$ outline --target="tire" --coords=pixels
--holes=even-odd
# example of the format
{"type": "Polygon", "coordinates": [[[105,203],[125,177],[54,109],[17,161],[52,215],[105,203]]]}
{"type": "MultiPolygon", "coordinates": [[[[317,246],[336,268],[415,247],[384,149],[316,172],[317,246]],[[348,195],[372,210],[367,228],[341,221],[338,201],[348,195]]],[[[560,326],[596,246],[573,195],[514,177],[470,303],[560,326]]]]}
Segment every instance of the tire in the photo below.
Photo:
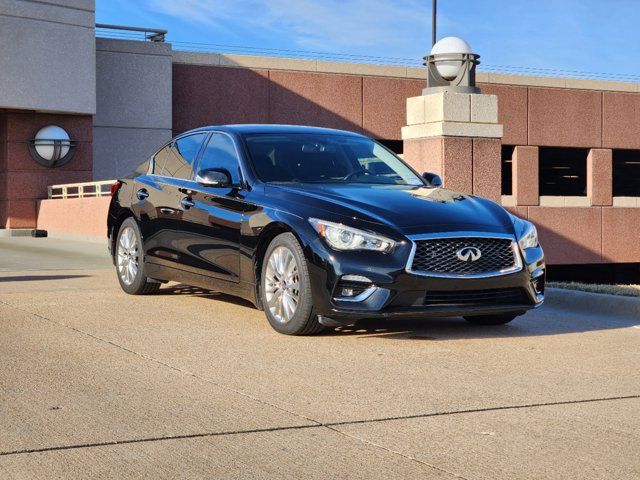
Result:
{"type": "Polygon", "coordinates": [[[324,329],[313,312],[310,278],[306,261],[301,246],[293,234],[289,233],[283,233],[274,238],[267,248],[262,265],[260,294],[265,313],[270,324],[277,332],[289,335],[309,335],[318,333],[324,329]]]}
{"type": "Polygon", "coordinates": [[[518,314],[503,314],[501,315],[494,315],[472,316],[468,316],[462,317],[467,321],[473,324],[480,325],[501,325],[506,324],[510,322],[518,316],[518,314]]]}
{"type": "Polygon", "coordinates": [[[126,293],[134,295],[147,295],[157,293],[160,287],[160,283],[149,279],[145,274],[143,251],[143,243],[141,233],[139,227],[134,218],[128,217],[120,226],[115,245],[115,260],[117,277],[121,287],[126,293]]]}

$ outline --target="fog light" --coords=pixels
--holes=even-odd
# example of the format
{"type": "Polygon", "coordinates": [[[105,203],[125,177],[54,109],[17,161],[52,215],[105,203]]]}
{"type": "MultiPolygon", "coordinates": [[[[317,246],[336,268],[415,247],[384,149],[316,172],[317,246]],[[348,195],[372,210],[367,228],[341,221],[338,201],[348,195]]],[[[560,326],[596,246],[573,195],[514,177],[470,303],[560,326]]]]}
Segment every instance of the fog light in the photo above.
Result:
{"type": "Polygon", "coordinates": [[[342,301],[350,301],[357,302],[366,300],[373,292],[376,288],[371,280],[365,276],[357,275],[345,275],[340,278],[334,290],[334,299],[342,301]]]}
{"type": "Polygon", "coordinates": [[[534,273],[534,277],[531,281],[531,285],[534,291],[536,298],[536,302],[539,303],[544,299],[545,289],[545,274],[544,270],[539,270],[534,273]]]}

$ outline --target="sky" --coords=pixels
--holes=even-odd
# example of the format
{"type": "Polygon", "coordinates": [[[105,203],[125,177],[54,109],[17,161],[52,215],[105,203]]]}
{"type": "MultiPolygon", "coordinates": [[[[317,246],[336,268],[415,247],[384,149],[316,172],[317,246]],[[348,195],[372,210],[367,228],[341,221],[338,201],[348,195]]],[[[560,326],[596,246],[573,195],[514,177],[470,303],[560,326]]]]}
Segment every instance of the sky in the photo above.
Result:
{"type": "MultiPolygon", "coordinates": [[[[196,47],[212,51],[231,51],[228,46],[245,47],[247,53],[257,49],[273,49],[265,52],[276,56],[277,49],[381,57],[371,63],[392,63],[387,58],[397,58],[399,63],[419,63],[431,46],[431,0],[97,0],[96,21],[102,23],[161,28],[169,30],[167,40],[173,42],[176,49],[193,49],[186,43],[208,44],[196,47]]],[[[437,37],[458,36],[464,38],[481,57],[481,68],[514,67],[599,73],[598,76],[640,81],[640,0],[439,0],[437,37]]]]}

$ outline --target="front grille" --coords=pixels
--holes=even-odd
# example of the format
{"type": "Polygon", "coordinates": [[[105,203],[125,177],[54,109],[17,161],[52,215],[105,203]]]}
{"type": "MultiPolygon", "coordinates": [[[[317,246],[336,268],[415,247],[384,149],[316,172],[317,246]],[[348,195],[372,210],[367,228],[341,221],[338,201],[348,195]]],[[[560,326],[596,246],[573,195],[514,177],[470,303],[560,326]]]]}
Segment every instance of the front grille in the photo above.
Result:
{"type": "Polygon", "coordinates": [[[503,305],[520,304],[527,303],[527,298],[525,292],[520,288],[502,288],[497,289],[466,291],[430,291],[425,295],[424,302],[424,306],[439,306],[443,307],[460,306],[484,306],[503,305]]]}
{"type": "Polygon", "coordinates": [[[437,275],[470,276],[488,274],[495,274],[516,269],[516,259],[512,245],[512,240],[507,238],[460,237],[456,238],[440,238],[416,240],[416,248],[410,270],[416,273],[433,274],[437,275]],[[481,251],[481,256],[475,261],[463,261],[458,258],[457,252],[466,247],[473,247],[481,251]]]}

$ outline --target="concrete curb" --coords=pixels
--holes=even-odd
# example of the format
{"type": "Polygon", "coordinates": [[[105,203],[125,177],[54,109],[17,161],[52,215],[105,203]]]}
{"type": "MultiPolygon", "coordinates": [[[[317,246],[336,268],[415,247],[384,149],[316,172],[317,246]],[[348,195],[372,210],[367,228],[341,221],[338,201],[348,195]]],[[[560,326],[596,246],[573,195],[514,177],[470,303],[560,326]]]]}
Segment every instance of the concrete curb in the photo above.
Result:
{"type": "Polygon", "coordinates": [[[82,242],[104,244],[105,246],[109,243],[107,237],[99,236],[93,236],[77,234],[60,232],[48,232],[48,238],[63,240],[68,240],[82,242]]]}
{"type": "Polygon", "coordinates": [[[640,323],[640,297],[630,297],[615,295],[594,293],[558,288],[548,288],[545,297],[545,306],[572,312],[582,312],[590,314],[620,315],[627,316],[638,319],[638,323],[640,323]]]}
{"type": "Polygon", "coordinates": [[[35,229],[0,229],[0,238],[26,237],[32,237],[35,229]]]}

